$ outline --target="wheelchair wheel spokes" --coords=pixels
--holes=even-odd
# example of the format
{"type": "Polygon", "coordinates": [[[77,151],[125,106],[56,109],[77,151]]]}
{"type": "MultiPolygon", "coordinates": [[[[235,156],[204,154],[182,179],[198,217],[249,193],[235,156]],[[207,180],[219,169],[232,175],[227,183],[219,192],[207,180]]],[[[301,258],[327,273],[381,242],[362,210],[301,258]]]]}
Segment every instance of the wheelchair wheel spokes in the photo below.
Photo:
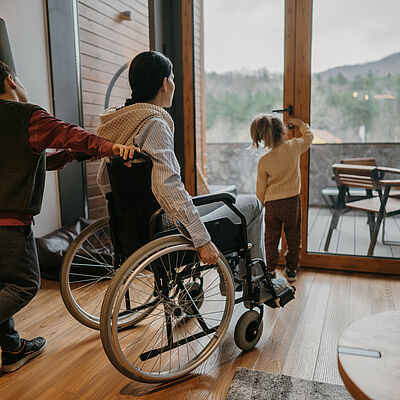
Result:
{"type": "Polygon", "coordinates": [[[118,320],[118,327],[120,330],[128,327],[132,327],[144,319],[155,310],[160,301],[160,297],[155,294],[155,286],[154,275],[150,270],[146,270],[138,274],[137,278],[133,284],[127,286],[123,296],[120,307],[117,312],[116,316],[118,320]]]}
{"type": "Polygon", "coordinates": [[[101,305],[111,278],[115,275],[114,260],[114,252],[109,229],[108,218],[102,218],[85,228],[72,243],[64,258],[63,264],[60,276],[60,287],[63,300],[67,308],[70,312],[78,321],[87,326],[99,330],[101,305]]]}
{"type": "MultiPolygon", "coordinates": [[[[105,350],[110,360],[119,371],[131,378],[145,382],[162,382],[177,378],[193,370],[212,354],[227,329],[233,311],[234,295],[232,280],[227,262],[222,256],[218,264],[214,266],[201,265],[197,259],[197,254],[191,243],[179,236],[158,239],[146,245],[147,254],[142,253],[140,259],[133,254],[123,265],[112,282],[107,292],[102,309],[101,336],[105,350]],[[154,284],[153,293],[158,300],[157,304],[150,307],[141,321],[134,329],[119,329],[118,321],[122,312],[126,312],[126,292],[132,293],[143,290],[144,285],[140,275],[149,270],[153,271],[154,284]],[[221,287],[225,288],[224,296],[221,292],[221,287]]],[[[146,307],[145,296],[140,307],[146,307]]],[[[140,303],[136,302],[135,307],[140,303]]]]}

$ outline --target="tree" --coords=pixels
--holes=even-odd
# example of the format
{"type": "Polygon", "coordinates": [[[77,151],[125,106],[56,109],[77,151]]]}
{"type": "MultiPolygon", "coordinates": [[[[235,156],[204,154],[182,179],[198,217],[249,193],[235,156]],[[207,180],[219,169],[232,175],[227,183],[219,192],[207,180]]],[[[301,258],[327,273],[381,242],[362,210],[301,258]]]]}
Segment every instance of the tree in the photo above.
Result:
{"type": "Polygon", "coordinates": [[[342,73],[339,72],[337,75],[336,79],[338,84],[340,85],[344,85],[347,84],[347,80],[342,73]]]}

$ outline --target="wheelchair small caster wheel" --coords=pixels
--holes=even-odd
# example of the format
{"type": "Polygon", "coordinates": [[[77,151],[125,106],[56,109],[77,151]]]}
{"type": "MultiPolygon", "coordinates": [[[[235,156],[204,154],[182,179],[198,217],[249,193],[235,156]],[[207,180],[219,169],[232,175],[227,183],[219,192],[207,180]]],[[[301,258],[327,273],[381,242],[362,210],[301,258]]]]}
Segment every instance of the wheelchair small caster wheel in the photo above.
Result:
{"type": "Polygon", "coordinates": [[[182,309],[185,313],[191,315],[196,313],[193,306],[192,299],[198,309],[200,309],[204,301],[204,293],[201,285],[197,282],[192,282],[185,285],[186,290],[182,290],[179,294],[178,298],[178,302],[182,309]]]}
{"type": "Polygon", "coordinates": [[[234,339],[237,346],[242,350],[246,351],[250,350],[254,348],[258,342],[261,336],[263,328],[263,321],[259,322],[259,318],[260,314],[254,310],[249,310],[244,313],[239,319],[235,327],[234,334],[234,339]]]}

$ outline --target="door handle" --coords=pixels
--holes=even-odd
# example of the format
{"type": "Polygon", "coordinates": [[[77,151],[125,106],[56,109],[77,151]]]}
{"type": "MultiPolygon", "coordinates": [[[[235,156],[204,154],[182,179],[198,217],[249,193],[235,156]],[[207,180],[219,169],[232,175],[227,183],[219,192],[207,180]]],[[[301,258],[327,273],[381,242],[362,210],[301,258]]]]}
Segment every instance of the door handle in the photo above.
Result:
{"type": "Polygon", "coordinates": [[[291,105],[290,104],[287,108],[279,109],[272,110],[272,112],[281,113],[288,112],[289,114],[289,116],[293,116],[293,106],[291,105]]]}

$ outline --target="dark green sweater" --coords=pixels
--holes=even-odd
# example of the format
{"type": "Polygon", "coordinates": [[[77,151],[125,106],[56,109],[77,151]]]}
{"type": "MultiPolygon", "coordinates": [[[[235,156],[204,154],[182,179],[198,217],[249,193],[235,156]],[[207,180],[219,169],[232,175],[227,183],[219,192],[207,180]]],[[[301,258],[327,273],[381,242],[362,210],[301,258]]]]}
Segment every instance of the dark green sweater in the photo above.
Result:
{"type": "Polygon", "coordinates": [[[24,214],[37,215],[40,211],[42,202],[46,173],[45,152],[37,153],[32,150],[29,143],[28,131],[29,127],[29,121],[33,112],[42,108],[33,104],[4,100],[0,100],[0,212],[14,212],[24,214]]]}

